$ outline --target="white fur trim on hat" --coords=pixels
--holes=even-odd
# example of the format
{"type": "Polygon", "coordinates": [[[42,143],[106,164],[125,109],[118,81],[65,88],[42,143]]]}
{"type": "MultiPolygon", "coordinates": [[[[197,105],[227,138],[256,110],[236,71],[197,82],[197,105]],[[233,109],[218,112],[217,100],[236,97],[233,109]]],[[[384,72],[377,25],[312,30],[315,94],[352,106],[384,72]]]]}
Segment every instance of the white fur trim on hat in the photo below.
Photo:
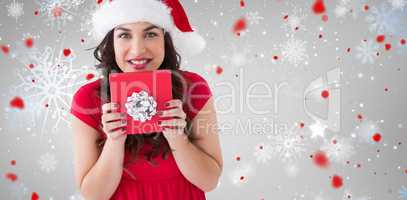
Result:
{"type": "Polygon", "coordinates": [[[111,2],[107,2],[93,14],[92,23],[93,21],[93,34],[97,42],[101,42],[108,32],[119,25],[143,21],[151,23],[160,27],[169,32],[172,37],[175,48],[182,55],[195,55],[202,51],[205,47],[205,41],[196,31],[192,32],[181,32],[175,25],[171,15],[171,10],[163,3],[157,0],[114,0],[111,2]]]}

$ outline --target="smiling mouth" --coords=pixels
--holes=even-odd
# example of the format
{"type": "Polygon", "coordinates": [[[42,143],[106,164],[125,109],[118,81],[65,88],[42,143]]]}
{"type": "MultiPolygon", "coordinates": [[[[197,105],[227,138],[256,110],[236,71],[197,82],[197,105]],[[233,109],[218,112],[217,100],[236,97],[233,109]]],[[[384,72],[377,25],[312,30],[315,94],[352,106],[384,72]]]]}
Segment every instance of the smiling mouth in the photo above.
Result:
{"type": "Polygon", "coordinates": [[[133,60],[129,60],[128,63],[135,69],[139,70],[141,69],[145,69],[152,59],[146,59],[144,60],[137,60],[139,61],[133,60]]]}

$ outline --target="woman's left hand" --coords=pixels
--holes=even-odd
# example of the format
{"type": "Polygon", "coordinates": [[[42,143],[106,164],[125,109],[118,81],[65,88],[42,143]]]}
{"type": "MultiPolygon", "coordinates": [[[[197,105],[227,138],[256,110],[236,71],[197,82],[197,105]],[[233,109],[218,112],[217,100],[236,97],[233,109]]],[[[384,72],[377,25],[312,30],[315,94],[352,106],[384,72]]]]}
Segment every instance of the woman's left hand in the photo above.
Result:
{"type": "Polygon", "coordinates": [[[159,120],[159,124],[163,129],[163,133],[166,139],[169,140],[173,140],[181,138],[185,139],[186,137],[185,132],[185,128],[187,124],[186,121],[186,114],[183,110],[183,108],[182,101],[178,99],[172,99],[166,103],[167,110],[163,110],[159,112],[159,116],[162,118],[167,118],[165,119],[161,119],[159,120]]]}

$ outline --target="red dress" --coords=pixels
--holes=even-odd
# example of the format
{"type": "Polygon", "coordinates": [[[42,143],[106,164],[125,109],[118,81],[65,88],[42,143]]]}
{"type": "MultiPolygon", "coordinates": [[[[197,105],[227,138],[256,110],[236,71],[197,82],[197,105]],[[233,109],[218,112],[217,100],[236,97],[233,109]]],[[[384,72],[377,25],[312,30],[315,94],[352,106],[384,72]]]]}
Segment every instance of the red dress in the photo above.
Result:
{"type": "MultiPolygon", "coordinates": [[[[153,166],[142,156],[145,152],[150,150],[151,146],[149,143],[145,143],[139,153],[138,159],[124,168],[120,183],[110,200],[201,200],[205,199],[205,193],[186,179],[179,169],[171,152],[166,160],[161,157],[163,156],[158,156],[153,159],[157,165],[153,166]]],[[[102,138],[107,138],[101,127],[101,100],[98,94],[100,86],[100,80],[96,80],[81,87],[75,94],[72,101],[71,110],[72,114],[82,121],[95,129],[100,133],[102,138]]],[[[187,103],[183,108],[189,119],[192,120],[210,97],[212,94],[207,82],[198,74],[186,71],[182,71],[185,79],[189,84],[186,96],[190,104],[187,103]]],[[[125,152],[124,163],[130,159],[130,155],[125,152]]]]}

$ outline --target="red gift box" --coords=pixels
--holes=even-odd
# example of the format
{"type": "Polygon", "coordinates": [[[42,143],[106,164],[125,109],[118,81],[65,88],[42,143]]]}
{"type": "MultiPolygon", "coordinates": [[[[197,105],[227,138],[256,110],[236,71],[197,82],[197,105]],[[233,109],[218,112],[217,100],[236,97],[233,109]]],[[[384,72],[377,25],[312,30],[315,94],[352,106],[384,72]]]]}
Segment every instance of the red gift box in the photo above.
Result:
{"type": "MultiPolygon", "coordinates": [[[[119,104],[118,112],[127,114],[127,127],[126,134],[139,134],[155,132],[162,132],[163,129],[158,125],[159,116],[157,113],[162,110],[165,110],[165,103],[172,99],[172,93],[171,70],[155,70],[153,71],[119,73],[113,73],[109,76],[111,96],[111,102],[119,104]],[[141,112],[141,115],[148,113],[151,119],[137,118],[138,114],[134,119],[131,108],[127,109],[125,104],[137,106],[147,105],[148,109],[141,112]],[[133,101],[133,104],[128,102],[130,96],[143,94],[142,90],[148,94],[150,101],[146,101],[135,103],[138,101],[133,101]],[[149,104],[153,101],[156,102],[155,114],[149,110],[153,104],[149,104]]],[[[146,107],[136,108],[142,110],[146,107]]],[[[135,113],[140,114],[140,111],[135,113]]]]}

